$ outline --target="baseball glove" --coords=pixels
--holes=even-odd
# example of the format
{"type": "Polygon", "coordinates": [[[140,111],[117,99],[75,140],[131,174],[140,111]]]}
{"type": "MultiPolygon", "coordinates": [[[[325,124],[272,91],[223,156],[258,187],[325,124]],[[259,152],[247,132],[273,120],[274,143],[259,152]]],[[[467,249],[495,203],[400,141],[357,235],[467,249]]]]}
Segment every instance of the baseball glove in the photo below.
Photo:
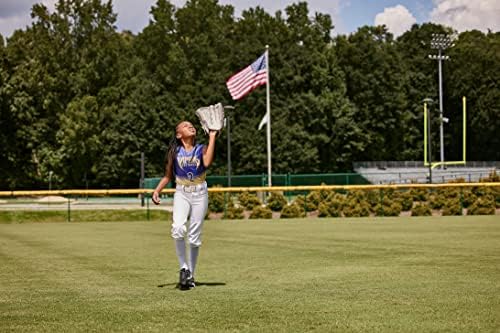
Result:
{"type": "Polygon", "coordinates": [[[199,118],[203,129],[207,134],[211,131],[216,131],[220,132],[223,128],[225,124],[224,113],[224,108],[222,104],[218,102],[218,104],[207,106],[209,107],[202,107],[196,110],[196,114],[199,118]]]}

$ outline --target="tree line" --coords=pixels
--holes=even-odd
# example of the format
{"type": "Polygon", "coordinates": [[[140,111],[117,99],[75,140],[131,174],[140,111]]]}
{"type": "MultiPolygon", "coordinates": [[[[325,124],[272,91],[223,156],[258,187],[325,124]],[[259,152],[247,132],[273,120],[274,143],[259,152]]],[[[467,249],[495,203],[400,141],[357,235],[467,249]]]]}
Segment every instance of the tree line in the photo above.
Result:
{"type": "MultiPolygon", "coordinates": [[[[298,2],[272,14],[259,7],[247,9],[237,18],[232,5],[220,5],[217,0],[190,0],[181,8],[166,0],[159,0],[150,8],[151,20],[141,32],[118,31],[111,1],[91,0],[59,0],[53,13],[42,4],[32,6],[32,24],[24,29],[17,30],[7,39],[0,35],[0,189],[45,188],[51,172],[53,188],[125,188],[138,186],[141,151],[145,156],[146,177],[162,176],[164,156],[176,124],[183,118],[199,125],[194,112],[198,107],[221,102],[236,108],[229,111],[231,119],[231,158],[233,174],[261,174],[267,171],[266,134],[257,127],[266,111],[265,87],[260,87],[240,101],[232,101],[225,83],[230,76],[251,63],[269,46],[272,129],[273,173],[349,172],[354,161],[423,159],[423,98],[439,99],[437,62],[427,57],[434,52],[429,45],[433,34],[453,34],[452,28],[430,23],[416,24],[397,39],[383,26],[364,26],[349,35],[335,35],[334,23],[328,14],[310,13],[306,2],[298,2]]],[[[462,151],[462,96],[467,96],[468,120],[467,152],[469,160],[500,160],[500,103],[500,33],[473,31],[458,34],[453,46],[444,52],[451,58],[443,63],[444,115],[451,120],[445,127],[446,160],[460,160],[462,151]]],[[[216,159],[210,173],[222,175],[227,172],[227,131],[223,131],[217,142],[216,159]]],[[[439,108],[436,102],[431,108],[434,161],[439,155],[439,108]]],[[[207,139],[199,132],[198,141],[207,139]]]]}

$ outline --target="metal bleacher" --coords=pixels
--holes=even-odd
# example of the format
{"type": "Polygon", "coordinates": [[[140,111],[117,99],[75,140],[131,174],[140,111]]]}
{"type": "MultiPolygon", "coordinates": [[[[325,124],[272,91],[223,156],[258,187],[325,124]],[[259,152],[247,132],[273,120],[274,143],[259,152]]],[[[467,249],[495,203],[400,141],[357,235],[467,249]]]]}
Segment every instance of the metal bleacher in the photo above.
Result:
{"type": "MultiPolygon", "coordinates": [[[[428,183],[430,171],[428,167],[424,166],[423,162],[415,161],[379,161],[377,162],[358,162],[354,163],[354,171],[358,173],[368,180],[371,184],[394,184],[417,183],[428,183]]],[[[488,177],[493,171],[499,172],[500,168],[499,162],[467,162],[466,166],[448,166],[442,169],[439,167],[432,169],[432,183],[444,183],[461,178],[468,182],[478,182],[480,179],[488,177]]]]}

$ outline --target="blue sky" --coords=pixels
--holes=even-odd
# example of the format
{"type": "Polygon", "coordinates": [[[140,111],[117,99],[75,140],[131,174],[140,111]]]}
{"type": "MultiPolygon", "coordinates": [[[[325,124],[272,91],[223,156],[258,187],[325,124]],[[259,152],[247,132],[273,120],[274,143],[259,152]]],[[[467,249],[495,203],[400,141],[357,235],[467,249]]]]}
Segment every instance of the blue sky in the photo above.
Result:
{"type": "MultiPolygon", "coordinates": [[[[334,34],[346,34],[356,31],[358,27],[365,25],[385,24],[394,35],[399,35],[411,27],[413,23],[433,22],[448,25],[459,31],[475,29],[486,31],[490,29],[494,31],[500,31],[500,0],[307,0],[310,12],[319,12],[331,14],[335,27],[334,34]]],[[[32,5],[37,2],[43,2],[52,11],[57,0],[0,0],[0,33],[5,37],[9,37],[15,29],[23,29],[30,24],[30,10],[32,5]]],[[[118,15],[117,26],[119,30],[130,30],[135,33],[140,32],[149,20],[149,10],[156,0],[113,0],[115,11],[118,15]]],[[[271,14],[297,1],[291,0],[219,0],[219,4],[232,4],[235,8],[235,13],[238,17],[242,10],[258,6],[262,7],[271,14]]],[[[169,0],[178,7],[184,5],[186,0],[169,0]]]]}
{"type": "Polygon", "coordinates": [[[399,0],[349,0],[349,5],[341,9],[341,21],[348,33],[349,32],[353,32],[359,27],[365,25],[373,25],[375,16],[383,11],[385,8],[394,7],[398,5],[403,5],[411,12],[416,19],[418,24],[429,21],[429,15],[433,7],[430,0],[413,1],[405,0],[403,1],[399,0]]]}

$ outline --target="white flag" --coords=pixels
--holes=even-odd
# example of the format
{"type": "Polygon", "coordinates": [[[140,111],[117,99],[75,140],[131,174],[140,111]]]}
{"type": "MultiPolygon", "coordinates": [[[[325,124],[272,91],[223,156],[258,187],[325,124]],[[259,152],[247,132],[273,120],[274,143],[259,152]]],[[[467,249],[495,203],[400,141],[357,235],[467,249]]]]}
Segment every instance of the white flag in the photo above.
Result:
{"type": "Polygon", "coordinates": [[[261,130],[264,125],[267,124],[268,120],[268,113],[266,113],[262,119],[258,127],[258,130],[261,130]]]}

